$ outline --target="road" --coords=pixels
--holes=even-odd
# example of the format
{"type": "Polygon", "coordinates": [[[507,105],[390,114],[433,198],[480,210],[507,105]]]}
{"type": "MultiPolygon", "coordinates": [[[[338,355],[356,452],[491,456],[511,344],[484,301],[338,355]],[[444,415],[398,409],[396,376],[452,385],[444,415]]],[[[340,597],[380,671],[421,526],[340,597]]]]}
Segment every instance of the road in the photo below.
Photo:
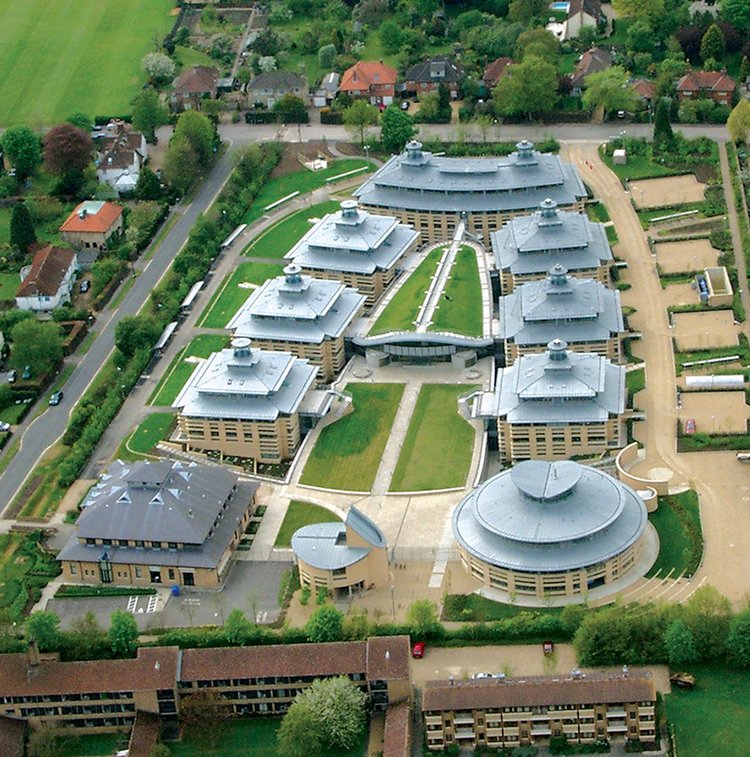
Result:
{"type": "MultiPolygon", "coordinates": [[[[65,398],[63,405],[47,409],[35,419],[21,425],[16,432],[22,436],[21,447],[0,478],[0,513],[6,509],[46,450],[60,438],[66,427],[74,404],[82,395],[113,350],[115,327],[123,317],[133,315],[140,310],[186,240],[190,230],[199,216],[206,210],[230,174],[233,164],[231,149],[224,154],[187,206],[178,205],[175,211],[177,220],[158,246],[148,261],[135,263],[137,278],[118,306],[107,308],[101,312],[95,326],[96,338],[63,387],[65,398]]],[[[28,417],[33,418],[33,407],[28,417]]]]}

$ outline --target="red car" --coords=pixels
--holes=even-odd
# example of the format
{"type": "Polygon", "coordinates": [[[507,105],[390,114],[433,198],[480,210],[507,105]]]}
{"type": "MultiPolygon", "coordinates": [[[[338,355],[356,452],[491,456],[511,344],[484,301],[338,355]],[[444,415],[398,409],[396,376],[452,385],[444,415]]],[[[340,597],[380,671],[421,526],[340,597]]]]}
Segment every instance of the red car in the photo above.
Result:
{"type": "Polygon", "coordinates": [[[412,655],[414,659],[419,659],[423,658],[426,644],[423,642],[416,642],[413,647],[412,651],[412,655]]]}
{"type": "Polygon", "coordinates": [[[685,423],[685,434],[694,434],[696,431],[696,424],[694,419],[687,419],[685,423]]]}

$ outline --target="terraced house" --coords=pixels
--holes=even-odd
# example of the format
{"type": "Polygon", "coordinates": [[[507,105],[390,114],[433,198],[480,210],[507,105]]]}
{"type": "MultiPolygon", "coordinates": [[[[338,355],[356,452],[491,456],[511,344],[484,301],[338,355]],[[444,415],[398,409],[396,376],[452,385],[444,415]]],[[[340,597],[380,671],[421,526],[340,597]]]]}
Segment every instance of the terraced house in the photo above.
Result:
{"type": "Polygon", "coordinates": [[[518,142],[514,153],[506,157],[458,158],[436,156],[423,150],[420,142],[413,140],[408,142],[403,153],[390,159],[354,193],[363,208],[373,213],[397,216],[400,221],[416,228],[425,242],[438,242],[452,239],[460,218],[466,218],[466,228],[489,247],[491,234],[512,218],[533,212],[545,198],[551,198],[559,207],[581,211],[587,195],[586,189],[575,167],[562,161],[557,155],[539,153],[529,141],[518,142]]]}

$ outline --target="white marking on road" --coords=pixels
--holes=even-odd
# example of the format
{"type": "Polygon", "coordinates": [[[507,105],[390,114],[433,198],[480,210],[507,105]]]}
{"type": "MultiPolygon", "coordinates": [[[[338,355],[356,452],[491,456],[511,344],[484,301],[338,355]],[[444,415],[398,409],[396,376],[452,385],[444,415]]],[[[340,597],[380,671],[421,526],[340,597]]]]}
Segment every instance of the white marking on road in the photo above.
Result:
{"type": "Polygon", "coordinates": [[[146,611],[148,613],[153,613],[157,610],[158,595],[152,595],[149,599],[146,611]]]}
{"type": "Polygon", "coordinates": [[[127,611],[133,613],[135,612],[138,600],[137,596],[130,596],[128,600],[127,607],[127,611]]]}

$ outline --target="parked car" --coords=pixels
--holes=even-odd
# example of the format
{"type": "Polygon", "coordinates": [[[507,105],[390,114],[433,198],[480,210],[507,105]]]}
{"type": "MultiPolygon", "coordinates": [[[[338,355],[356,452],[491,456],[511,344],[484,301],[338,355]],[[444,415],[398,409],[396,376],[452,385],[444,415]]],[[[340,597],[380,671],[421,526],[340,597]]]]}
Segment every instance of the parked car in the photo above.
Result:
{"type": "Polygon", "coordinates": [[[10,424],[6,422],[0,422],[0,432],[10,432],[11,428],[10,424]]]}
{"type": "Polygon", "coordinates": [[[31,367],[28,365],[26,365],[23,370],[22,375],[22,379],[25,380],[29,380],[31,377],[31,367]]]}
{"type": "Polygon", "coordinates": [[[694,434],[696,431],[696,423],[694,419],[687,419],[685,423],[685,434],[694,434]]]}
{"type": "Polygon", "coordinates": [[[423,642],[417,642],[413,645],[412,654],[413,659],[419,659],[423,658],[425,650],[426,644],[423,642]]]}
{"type": "Polygon", "coordinates": [[[9,371],[7,375],[7,379],[8,383],[14,383],[17,379],[17,370],[13,369],[9,371]]]}
{"type": "Polygon", "coordinates": [[[79,287],[79,292],[82,293],[86,293],[90,288],[90,280],[82,280],[79,287]]]}
{"type": "Polygon", "coordinates": [[[54,406],[59,405],[63,398],[65,394],[61,391],[56,391],[50,396],[49,403],[50,406],[54,406]]]}
{"type": "Polygon", "coordinates": [[[492,674],[485,672],[477,672],[470,677],[473,679],[478,680],[492,678],[492,674]]]}
{"type": "Polygon", "coordinates": [[[408,110],[410,106],[410,102],[405,100],[401,102],[400,107],[402,111],[406,111],[408,110]]]}

